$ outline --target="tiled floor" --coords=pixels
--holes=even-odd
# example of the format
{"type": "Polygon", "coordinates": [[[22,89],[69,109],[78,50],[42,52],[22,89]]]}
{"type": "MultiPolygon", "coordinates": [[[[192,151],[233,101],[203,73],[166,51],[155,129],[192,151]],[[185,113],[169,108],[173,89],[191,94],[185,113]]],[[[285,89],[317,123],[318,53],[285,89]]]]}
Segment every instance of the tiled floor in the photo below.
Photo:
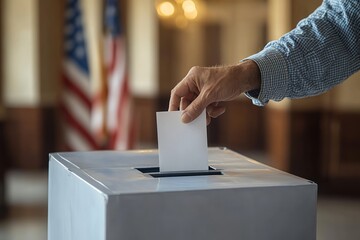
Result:
{"type": "MultiPolygon", "coordinates": [[[[13,172],[7,173],[7,186],[8,191],[7,198],[10,205],[9,218],[0,222],[0,240],[44,240],[47,238],[46,233],[46,225],[47,183],[47,174],[43,172],[32,173],[24,172],[13,172]]],[[[360,240],[360,200],[343,198],[339,197],[335,198],[323,197],[319,196],[318,205],[317,240],[360,240]]]]}

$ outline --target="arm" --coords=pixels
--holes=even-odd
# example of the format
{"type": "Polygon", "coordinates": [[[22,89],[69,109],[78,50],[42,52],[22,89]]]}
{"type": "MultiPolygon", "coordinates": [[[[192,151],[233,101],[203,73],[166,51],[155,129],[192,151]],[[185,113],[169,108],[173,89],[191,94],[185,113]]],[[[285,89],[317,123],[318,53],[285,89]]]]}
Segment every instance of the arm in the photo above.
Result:
{"type": "Polygon", "coordinates": [[[248,58],[256,62],[261,72],[261,85],[260,90],[250,91],[246,95],[252,99],[254,104],[259,105],[264,105],[270,100],[279,101],[286,97],[293,98],[297,98],[319,94],[328,90],[332,87],[338,84],[360,69],[360,1],[352,0],[325,0],[321,6],[312,14],[307,18],[301,21],[296,28],[277,41],[270,42],[262,51],[248,58]]]}

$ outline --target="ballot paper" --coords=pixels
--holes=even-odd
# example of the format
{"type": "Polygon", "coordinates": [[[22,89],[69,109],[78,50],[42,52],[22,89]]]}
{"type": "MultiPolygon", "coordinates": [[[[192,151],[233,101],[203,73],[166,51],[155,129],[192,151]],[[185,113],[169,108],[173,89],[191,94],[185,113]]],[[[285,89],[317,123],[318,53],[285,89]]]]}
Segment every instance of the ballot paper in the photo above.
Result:
{"type": "Polygon", "coordinates": [[[208,170],[207,132],[206,131],[206,118],[205,111],[196,119],[190,123],[183,123],[181,120],[181,115],[182,111],[169,111],[164,112],[156,112],[157,120],[158,146],[159,150],[159,159],[160,171],[180,171],[203,170],[208,170]]]}

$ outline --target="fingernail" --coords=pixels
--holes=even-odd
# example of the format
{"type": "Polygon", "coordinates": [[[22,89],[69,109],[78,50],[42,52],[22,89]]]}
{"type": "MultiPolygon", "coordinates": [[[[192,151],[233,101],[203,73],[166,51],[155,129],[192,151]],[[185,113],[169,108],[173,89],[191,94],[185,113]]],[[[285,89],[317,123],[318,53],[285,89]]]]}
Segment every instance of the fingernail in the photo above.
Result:
{"type": "Polygon", "coordinates": [[[187,123],[189,123],[191,120],[190,116],[185,112],[184,111],[181,117],[182,122],[187,123]]]}

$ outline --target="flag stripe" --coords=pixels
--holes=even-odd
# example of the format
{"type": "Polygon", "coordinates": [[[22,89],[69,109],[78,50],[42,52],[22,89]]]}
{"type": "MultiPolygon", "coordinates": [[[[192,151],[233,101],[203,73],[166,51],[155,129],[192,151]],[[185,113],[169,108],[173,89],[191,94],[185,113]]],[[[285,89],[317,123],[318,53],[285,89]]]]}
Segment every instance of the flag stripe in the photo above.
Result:
{"type": "Polygon", "coordinates": [[[78,67],[77,67],[76,63],[69,59],[64,59],[63,63],[63,67],[64,71],[69,79],[70,79],[77,88],[82,90],[84,93],[84,95],[90,98],[91,94],[90,82],[89,78],[88,73],[85,72],[78,67]]]}
{"type": "Polygon", "coordinates": [[[116,144],[117,139],[121,136],[126,139],[127,137],[126,131],[122,131],[122,126],[128,126],[127,122],[126,121],[128,117],[129,113],[128,114],[127,110],[129,103],[129,94],[127,84],[127,77],[126,75],[121,88],[121,96],[118,100],[118,107],[116,115],[118,120],[117,122],[116,131],[113,132],[112,140],[110,145],[114,148],[116,144]]]}
{"type": "Polygon", "coordinates": [[[78,100],[78,96],[73,94],[67,91],[63,93],[64,97],[63,102],[64,102],[64,106],[66,106],[67,110],[73,117],[75,119],[85,128],[83,129],[90,129],[91,126],[90,121],[90,109],[89,109],[82,103],[83,102],[78,100]]]}
{"type": "Polygon", "coordinates": [[[90,112],[91,108],[92,103],[89,97],[84,93],[82,89],[78,88],[79,87],[75,85],[73,81],[68,78],[64,73],[62,79],[63,79],[63,83],[66,88],[67,89],[63,91],[70,91],[77,95],[79,100],[83,101],[82,102],[90,112]]]}
{"type": "MultiPolygon", "coordinates": [[[[61,105],[61,109],[64,115],[66,121],[72,129],[68,129],[69,139],[70,137],[74,131],[78,132],[82,137],[83,141],[85,141],[91,147],[96,150],[98,146],[93,137],[88,131],[88,130],[83,127],[73,116],[68,110],[66,106],[62,104],[61,105]]],[[[76,149],[75,145],[74,147],[73,145],[72,147],[76,149]]]]}
{"type": "MultiPolygon", "coordinates": [[[[123,43],[120,38],[116,38],[118,39],[114,39],[115,45],[111,45],[113,47],[116,57],[112,60],[116,62],[116,66],[112,72],[108,72],[108,84],[109,88],[108,105],[108,127],[111,131],[115,130],[116,126],[118,126],[117,121],[118,123],[118,110],[120,101],[119,100],[123,99],[121,95],[122,95],[123,82],[126,81],[124,77],[126,73],[125,62],[125,56],[120,54],[121,52],[121,48],[123,43]]],[[[113,63],[108,63],[111,64],[113,63]]]]}
{"type": "Polygon", "coordinates": [[[78,151],[88,151],[93,149],[93,147],[86,142],[82,137],[76,130],[77,129],[71,129],[71,126],[67,126],[69,127],[71,131],[68,132],[67,139],[66,139],[68,144],[67,146],[70,151],[73,151],[74,149],[78,151]]]}
{"type": "Polygon", "coordinates": [[[111,58],[109,67],[109,71],[110,73],[114,72],[117,61],[116,63],[116,55],[117,45],[115,41],[110,41],[110,45],[111,45],[110,47],[112,51],[111,52],[111,58]]]}

